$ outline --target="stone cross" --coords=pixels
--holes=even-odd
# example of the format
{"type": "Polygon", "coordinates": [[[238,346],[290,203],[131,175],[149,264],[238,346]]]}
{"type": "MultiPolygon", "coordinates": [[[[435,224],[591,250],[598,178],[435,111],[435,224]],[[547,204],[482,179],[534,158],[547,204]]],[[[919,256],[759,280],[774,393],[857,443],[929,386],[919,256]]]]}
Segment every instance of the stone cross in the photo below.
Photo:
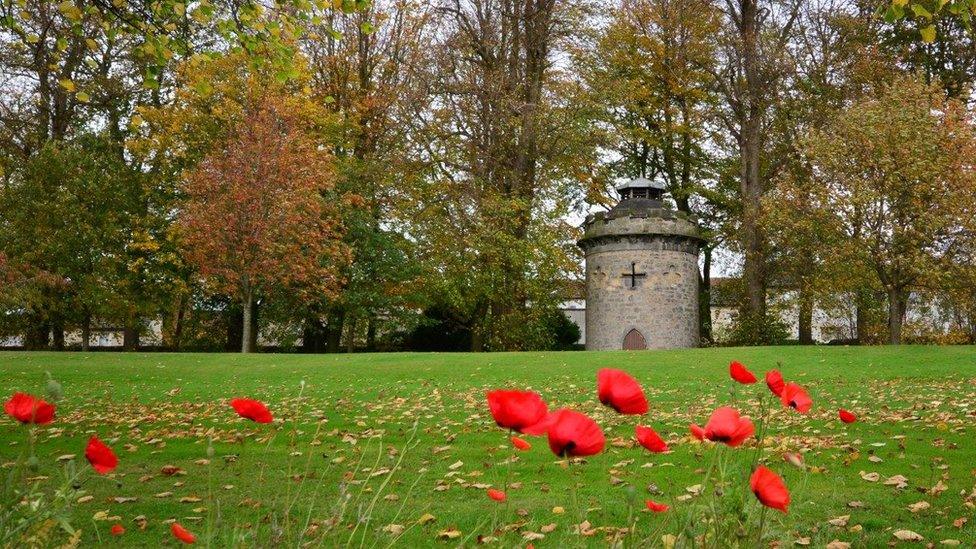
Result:
{"type": "Polygon", "coordinates": [[[637,279],[646,277],[648,273],[640,273],[636,272],[636,263],[632,261],[631,266],[631,272],[627,273],[626,271],[622,276],[625,278],[630,278],[630,288],[635,288],[637,279]]]}

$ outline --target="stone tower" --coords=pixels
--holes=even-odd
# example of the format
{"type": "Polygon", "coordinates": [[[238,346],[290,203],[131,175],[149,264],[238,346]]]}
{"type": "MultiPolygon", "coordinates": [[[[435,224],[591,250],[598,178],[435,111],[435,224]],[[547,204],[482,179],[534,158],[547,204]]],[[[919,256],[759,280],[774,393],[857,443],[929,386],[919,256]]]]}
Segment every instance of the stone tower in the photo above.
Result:
{"type": "Polygon", "coordinates": [[[695,223],[682,213],[673,210],[663,203],[663,186],[646,179],[640,178],[617,186],[620,202],[608,212],[588,216],[584,225],[584,235],[578,243],[585,253],[586,273],[586,350],[605,350],[697,347],[699,343],[699,281],[698,256],[701,239],[695,223]]]}

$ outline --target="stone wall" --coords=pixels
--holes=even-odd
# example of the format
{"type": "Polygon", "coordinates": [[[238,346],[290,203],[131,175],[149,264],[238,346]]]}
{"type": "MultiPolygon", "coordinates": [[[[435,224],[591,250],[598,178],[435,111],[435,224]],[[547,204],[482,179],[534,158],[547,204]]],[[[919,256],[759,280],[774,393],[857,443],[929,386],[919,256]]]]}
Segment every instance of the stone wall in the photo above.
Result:
{"type": "Polygon", "coordinates": [[[666,212],[652,212],[648,216],[596,217],[588,220],[584,237],[580,243],[586,254],[586,349],[591,350],[622,350],[625,336],[633,329],[639,330],[649,349],[698,347],[699,343],[698,262],[698,235],[694,223],[666,212]],[[623,273],[630,273],[632,262],[637,273],[647,274],[636,280],[636,287],[631,287],[630,277],[624,277],[623,273]]]}
{"type": "Polygon", "coordinates": [[[605,250],[592,249],[587,255],[586,268],[587,281],[586,346],[588,350],[618,350],[622,348],[624,338],[631,329],[639,329],[645,340],[648,348],[672,348],[697,347],[699,343],[698,300],[698,266],[696,256],[681,251],[655,250],[612,246],[605,250]],[[635,289],[630,287],[630,279],[622,276],[623,272],[630,272],[632,261],[638,273],[647,273],[646,277],[638,279],[635,289]]]}

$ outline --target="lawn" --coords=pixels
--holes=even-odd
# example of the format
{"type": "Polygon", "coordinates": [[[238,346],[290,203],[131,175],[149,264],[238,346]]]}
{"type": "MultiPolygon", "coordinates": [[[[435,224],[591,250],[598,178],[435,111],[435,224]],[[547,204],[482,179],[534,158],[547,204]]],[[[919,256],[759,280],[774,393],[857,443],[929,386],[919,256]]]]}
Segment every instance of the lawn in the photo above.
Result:
{"type": "MultiPolygon", "coordinates": [[[[70,453],[82,475],[68,495],[70,524],[82,532],[81,545],[112,544],[139,546],[175,545],[167,523],[175,519],[211,545],[374,546],[475,545],[479,539],[507,547],[602,546],[618,538],[630,546],[663,545],[670,535],[704,535],[712,524],[734,525],[743,537],[697,538],[700,544],[753,547],[760,520],[765,541],[822,547],[837,539],[855,547],[885,546],[909,529],[932,543],[954,539],[970,547],[976,539],[976,349],[969,347],[777,347],[626,353],[416,354],[311,355],[0,353],[0,395],[21,391],[44,395],[47,371],[64,386],[55,423],[38,431],[33,485],[52,492],[61,485],[70,453]],[[498,387],[534,389],[554,408],[568,406],[592,416],[605,431],[608,443],[604,453],[567,466],[549,451],[545,438],[527,437],[533,448],[516,453],[486,408],[484,391],[498,387]],[[758,453],[754,442],[733,450],[693,440],[688,434],[689,422],[703,424],[715,407],[729,403],[758,419],[761,397],[771,411],[760,459],[783,477],[793,496],[789,513],[763,512],[747,487],[748,469],[758,453]],[[595,376],[602,366],[626,369],[642,383],[652,407],[646,417],[621,416],[597,402],[595,376]],[[804,416],[770,399],[764,383],[734,387],[727,373],[729,360],[738,359],[759,375],[778,365],[786,378],[802,384],[815,400],[812,412],[804,416]],[[120,466],[109,476],[94,475],[83,458],[85,442],[96,433],[119,454],[120,466]],[[257,424],[238,418],[226,401],[238,395],[265,400],[276,417],[274,424],[257,424]],[[669,454],[652,454],[632,442],[635,423],[651,424],[672,446],[669,454]],[[499,504],[486,497],[485,487],[508,485],[508,502],[499,504]],[[671,504],[671,511],[659,514],[641,511],[645,498],[671,504]],[[858,414],[858,422],[844,425],[836,417],[840,406],[858,414]],[[783,461],[784,452],[802,452],[805,468],[783,461]],[[110,540],[109,528],[119,522],[128,532],[110,540]],[[712,471],[703,493],[697,494],[707,472],[712,471]]],[[[11,472],[27,447],[27,429],[4,416],[0,421],[0,463],[11,472]]]]}

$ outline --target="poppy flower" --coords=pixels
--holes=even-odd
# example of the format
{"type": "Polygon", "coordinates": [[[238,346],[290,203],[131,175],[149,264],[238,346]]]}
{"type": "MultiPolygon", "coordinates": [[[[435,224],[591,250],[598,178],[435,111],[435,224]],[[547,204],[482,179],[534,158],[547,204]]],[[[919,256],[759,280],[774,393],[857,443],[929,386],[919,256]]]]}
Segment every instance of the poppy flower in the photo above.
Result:
{"type": "Polygon", "coordinates": [[[740,445],[755,432],[754,425],[748,417],[741,417],[738,411],[730,407],[720,407],[714,411],[704,429],[705,438],[717,442],[721,442],[731,447],[735,447],[740,445]]]}
{"type": "Polygon", "coordinates": [[[605,437],[599,426],[591,419],[585,415],[569,409],[562,409],[552,414],[553,420],[548,432],[548,443],[553,453],[561,457],[572,456],[576,457],[593,455],[602,451],[605,445],[605,437]]]}
{"type": "Polygon", "coordinates": [[[627,415],[636,415],[645,414],[648,410],[648,403],[640,384],[631,376],[622,370],[605,368],[599,371],[597,376],[598,384],[598,397],[601,403],[610,407],[619,413],[627,415]]]}
{"type": "Polygon", "coordinates": [[[690,424],[689,429],[693,437],[701,441],[705,441],[705,430],[697,424],[690,424]]]}
{"type": "Polygon", "coordinates": [[[646,500],[645,504],[646,504],[647,509],[653,512],[658,513],[666,512],[670,509],[669,505],[652,501],[653,500],[646,500]]]}
{"type": "Polygon", "coordinates": [[[839,417],[842,422],[847,423],[854,423],[856,420],[856,415],[849,411],[844,409],[839,409],[839,417]]]}
{"type": "Polygon", "coordinates": [[[4,405],[5,412],[11,417],[24,424],[31,423],[41,425],[52,422],[55,414],[55,406],[43,400],[28,394],[17,392],[4,405]]]}
{"type": "Polygon", "coordinates": [[[116,536],[120,536],[124,534],[125,532],[125,528],[120,524],[116,524],[111,527],[110,531],[111,535],[116,536]]]}
{"type": "Polygon", "coordinates": [[[230,401],[231,405],[240,416],[258,423],[271,423],[273,418],[271,413],[265,404],[257,400],[242,398],[235,398],[230,401]]]}
{"type": "Polygon", "coordinates": [[[751,476],[750,483],[751,489],[762,505],[779,510],[786,513],[790,500],[790,495],[783,481],[776,473],[764,466],[760,465],[751,476]]]}
{"type": "Polygon", "coordinates": [[[802,387],[795,383],[790,382],[785,384],[781,397],[782,406],[792,407],[801,413],[805,413],[809,412],[813,404],[812,400],[807,393],[802,387]]]}
{"type": "Polygon", "coordinates": [[[115,469],[118,463],[117,457],[110,447],[106,445],[96,436],[92,436],[87,445],[85,451],[85,457],[98,474],[105,474],[115,469]]]}
{"type": "Polygon", "coordinates": [[[490,410],[497,424],[502,427],[526,434],[539,435],[544,434],[547,425],[548,407],[539,394],[530,391],[508,390],[494,390],[488,392],[486,396],[490,410]]]}
{"type": "Polygon", "coordinates": [[[772,393],[777,396],[781,396],[784,388],[785,383],[783,377],[779,371],[774,369],[767,372],[765,375],[766,384],[772,393]]]}
{"type": "Polygon", "coordinates": [[[488,489],[487,492],[488,497],[493,500],[499,502],[503,502],[507,499],[506,493],[500,490],[494,489],[488,489]]]}
{"type": "Polygon", "coordinates": [[[171,532],[173,536],[182,542],[186,544],[193,544],[196,540],[196,536],[187,530],[178,523],[171,523],[171,532]]]}
{"type": "Polygon", "coordinates": [[[664,440],[652,428],[639,425],[635,427],[635,435],[639,443],[645,448],[654,453],[663,453],[668,451],[668,446],[664,440]]]}
{"type": "Polygon", "coordinates": [[[730,376],[736,381],[742,384],[751,384],[756,383],[757,379],[755,375],[744,366],[744,365],[737,361],[731,361],[730,363],[729,370],[730,376]]]}
{"type": "Polygon", "coordinates": [[[511,440],[512,444],[516,449],[525,451],[531,449],[531,444],[527,441],[521,438],[512,436],[511,440]]]}

